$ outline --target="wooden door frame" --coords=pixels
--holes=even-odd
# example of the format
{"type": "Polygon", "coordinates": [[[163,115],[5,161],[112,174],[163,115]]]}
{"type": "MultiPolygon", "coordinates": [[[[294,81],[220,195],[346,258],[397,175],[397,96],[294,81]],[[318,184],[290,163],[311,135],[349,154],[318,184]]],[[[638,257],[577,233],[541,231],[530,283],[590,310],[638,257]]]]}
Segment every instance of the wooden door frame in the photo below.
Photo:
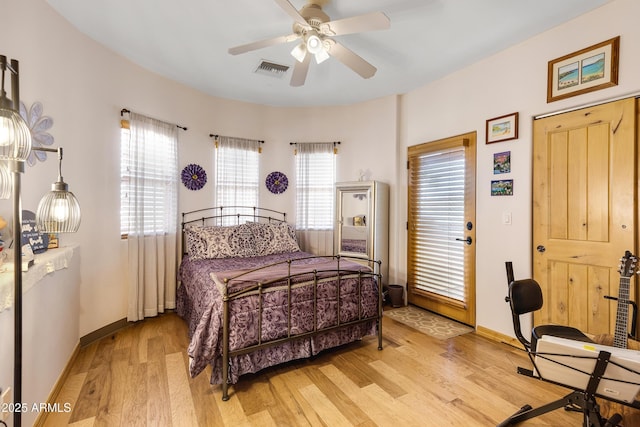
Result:
{"type": "MultiPolygon", "coordinates": [[[[476,189],[477,145],[477,131],[467,133],[408,147],[408,159],[411,152],[422,146],[428,145],[436,150],[454,146],[462,140],[467,140],[465,159],[468,163],[465,173],[465,209],[466,213],[465,222],[472,221],[473,228],[464,234],[472,238],[472,243],[465,254],[465,263],[466,303],[461,303],[444,297],[440,298],[427,292],[413,289],[407,281],[407,298],[409,302],[472,326],[476,326],[476,189]],[[467,313],[464,318],[460,317],[463,311],[467,313]]],[[[407,271],[410,272],[410,239],[407,233],[407,271]]],[[[407,175],[407,212],[409,212],[410,197],[409,193],[410,175],[407,175]]],[[[409,167],[409,160],[407,160],[407,170],[409,167]]],[[[407,226],[411,226],[408,221],[407,226]]]]}

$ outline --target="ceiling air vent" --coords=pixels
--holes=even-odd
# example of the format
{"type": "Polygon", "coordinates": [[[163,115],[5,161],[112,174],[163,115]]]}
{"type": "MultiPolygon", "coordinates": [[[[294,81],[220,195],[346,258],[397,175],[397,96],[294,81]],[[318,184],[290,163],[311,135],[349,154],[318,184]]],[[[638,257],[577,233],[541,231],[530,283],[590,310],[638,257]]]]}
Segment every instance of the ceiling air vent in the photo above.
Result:
{"type": "Polygon", "coordinates": [[[286,65],[283,65],[268,61],[262,60],[256,69],[254,73],[266,75],[278,78],[282,78],[286,73],[290,67],[286,65]]]}

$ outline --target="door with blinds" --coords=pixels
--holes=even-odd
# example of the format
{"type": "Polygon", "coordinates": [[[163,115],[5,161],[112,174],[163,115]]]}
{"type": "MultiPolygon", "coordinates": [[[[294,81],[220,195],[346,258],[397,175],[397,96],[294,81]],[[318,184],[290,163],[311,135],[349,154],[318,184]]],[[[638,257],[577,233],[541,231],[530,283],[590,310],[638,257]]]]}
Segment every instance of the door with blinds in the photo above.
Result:
{"type": "Polygon", "coordinates": [[[476,132],[408,147],[408,299],[411,303],[475,327],[475,188],[476,132]]]}

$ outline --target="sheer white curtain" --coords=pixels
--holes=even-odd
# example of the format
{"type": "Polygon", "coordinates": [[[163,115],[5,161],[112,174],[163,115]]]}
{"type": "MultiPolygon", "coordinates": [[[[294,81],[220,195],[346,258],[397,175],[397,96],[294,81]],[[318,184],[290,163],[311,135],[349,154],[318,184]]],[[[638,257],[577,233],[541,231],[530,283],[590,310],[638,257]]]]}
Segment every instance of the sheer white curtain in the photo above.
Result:
{"type": "Polygon", "coordinates": [[[176,124],[169,124],[131,112],[129,143],[123,145],[123,161],[128,169],[123,176],[123,220],[127,221],[129,297],[128,312],[128,321],[136,321],[175,308],[178,228],[177,215],[178,167],[177,162],[177,146],[178,130],[176,124]]]}
{"type": "MultiPolygon", "coordinates": [[[[254,207],[259,205],[259,154],[261,150],[261,141],[221,136],[216,143],[216,184],[215,205],[228,207],[235,206],[241,206],[254,207]]],[[[236,209],[233,211],[225,209],[225,213],[241,213],[252,214],[253,210],[236,209]]],[[[235,222],[235,218],[227,218],[223,223],[230,224],[235,222]]]]}
{"type": "Polygon", "coordinates": [[[303,250],[319,255],[329,255],[333,253],[334,201],[335,173],[335,160],[337,152],[334,143],[296,143],[296,227],[300,244],[303,250]]]}

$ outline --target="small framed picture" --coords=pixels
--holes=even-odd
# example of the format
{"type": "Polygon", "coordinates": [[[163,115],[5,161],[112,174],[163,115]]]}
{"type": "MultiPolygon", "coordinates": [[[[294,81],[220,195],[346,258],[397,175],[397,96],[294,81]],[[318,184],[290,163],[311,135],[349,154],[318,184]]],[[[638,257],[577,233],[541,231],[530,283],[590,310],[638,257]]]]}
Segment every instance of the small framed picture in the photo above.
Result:
{"type": "Polygon", "coordinates": [[[365,226],[366,224],[366,218],[364,215],[360,215],[358,216],[354,216],[353,219],[353,225],[356,226],[365,226]]]}
{"type": "Polygon", "coordinates": [[[548,63],[547,103],[617,85],[618,81],[618,69],[620,36],[618,36],[553,60],[548,63]]]}
{"type": "Polygon", "coordinates": [[[510,151],[504,151],[506,152],[494,153],[493,168],[493,173],[498,174],[511,173],[511,164],[510,151]]]}
{"type": "Polygon", "coordinates": [[[518,111],[507,115],[494,118],[486,121],[486,144],[515,139],[518,139],[518,111]]]}
{"type": "Polygon", "coordinates": [[[491,181],[491,196],[513,196],[513,179],[508,180],[495,180],[491,181]]]}
{"type": "Polygon", "coordinates": [[[51,233],[50,232],[49,237],[48,249],[52,249],[57,248],[59,247],[58,234],[56,233],[51,233]]]}

